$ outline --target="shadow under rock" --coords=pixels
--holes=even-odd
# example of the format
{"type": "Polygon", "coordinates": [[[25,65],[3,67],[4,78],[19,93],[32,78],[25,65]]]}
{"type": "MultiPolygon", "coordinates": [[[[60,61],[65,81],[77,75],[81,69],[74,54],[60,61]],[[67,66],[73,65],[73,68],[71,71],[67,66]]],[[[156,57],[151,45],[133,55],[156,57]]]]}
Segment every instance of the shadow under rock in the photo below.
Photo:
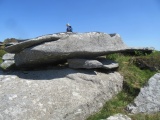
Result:
{"type": "Polygon", "coordinates": [[[20,78],[30,80],[55,80],[53,79],[63,78],[67,76],[67,75],[80,73],[83,74],[91,75],[95,75],[97,74],[93,71],[95,70],[81,69],[72,69],[65,67],[54,67],[54,68],[42,70],[37,70],[21,71],[23,70],[10,71],[3,74],[6,75],[15,75],[19,77],[20,78]]]}

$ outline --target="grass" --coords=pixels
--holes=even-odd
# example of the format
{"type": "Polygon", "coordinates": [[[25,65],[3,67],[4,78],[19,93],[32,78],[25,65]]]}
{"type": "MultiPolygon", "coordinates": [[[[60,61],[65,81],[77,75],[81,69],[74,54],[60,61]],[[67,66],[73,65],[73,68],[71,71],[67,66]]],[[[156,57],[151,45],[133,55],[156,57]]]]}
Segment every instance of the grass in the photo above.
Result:
{"type": "MultiPolygon", "coordinates": [[[[151,71],[148,69],[141,69],[137,66],[135,65],[133,61],[138,57],[140,57],[144,59],[149,59],[151,60],[147,62],[150,62],[154,60],[152,59],[157,59],[157,57],[160,57],[160,52],[153,52],[152,54],[148,55],[144,55],[140,54],[140,56],[136,55],[134,56],[126,55],[119,53],[112,54],[107,56],[107,58],[114,60],[119,63],[118,73],[119,71],[120,73],[120,74],[124,76],[123,90],[111,100],[107,102],[106,103],[100,111],[91,116],[86,119],[89,120],[97,120],[104,119],[112,115],[119,113],[125,114],[131,117],[132,119],[133,120],[160,120],[160,113],[146,115],[144,114],[140,114],[130,115],[125,109],[128,104],[132,102],[133,102],[134,98],[138,95],[139,92],[141,87],[143,87],[146,82],[147,82],[149,78],[153,76],[157,71],[151,71]]],[[[156,61],[156,60],[154,61],[159,62],[158,60],[156,61]]]]}
{"type": "Polygon", "coordinates": [[[0,63],[2,63],[3,59],[2,61],[2,57],[6,52],[5,51],[1,49],[0,52],[0,63]]]}

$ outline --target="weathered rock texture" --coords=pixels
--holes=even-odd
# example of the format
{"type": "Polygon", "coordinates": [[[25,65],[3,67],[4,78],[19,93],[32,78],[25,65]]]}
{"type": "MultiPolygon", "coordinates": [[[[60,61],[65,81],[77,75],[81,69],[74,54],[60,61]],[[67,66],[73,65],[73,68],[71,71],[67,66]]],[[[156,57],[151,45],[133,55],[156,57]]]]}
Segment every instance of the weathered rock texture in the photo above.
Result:
{"type": "Polygon", "coordinates": [[[129,104],[127,107],[128,110],[132,113],[149,113],[160,112],[160,73],[155,74],[153,77],[152,76],[149,80],[147,85],[142,88],[141,89],[140,93],[139,94],[135,99],[133,104],[129,104]]]}
{"type": "Polygon", "coordinates": [[[107,118],[108,119],[100,119],[103,120],[130,120],[132,119],[127,116],[128,115],[119,114],[121,113],[117,114],[116,114],[107,118]]]}
{"type": "Polygon", "coordinates": [[[25,72],[20,71],[10,72],[10,74],[5,74],[1,72],[0,79],[0,119],[9,120],[34,120],[32,119],[39,120],[84,120],[90,115],[97,111],[102,107],[104,103],[110,99],[119,92],[122,88],[123,77],[119,73],[115,72],[109,73],[108,74],[91,70],[74,70],[67,68],[55,68],[55,69],[39,71],[23,71],[25,72]]]}

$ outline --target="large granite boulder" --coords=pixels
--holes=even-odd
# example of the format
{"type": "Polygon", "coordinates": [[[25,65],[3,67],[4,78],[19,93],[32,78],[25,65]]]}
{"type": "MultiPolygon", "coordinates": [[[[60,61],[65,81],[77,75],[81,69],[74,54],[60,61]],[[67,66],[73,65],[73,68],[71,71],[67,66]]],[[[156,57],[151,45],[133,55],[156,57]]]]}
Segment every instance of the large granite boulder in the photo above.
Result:
{"type": "Polygon", "coordinates": [[[5,48],[6,51],[10,53],[15,53],[15,62],[16,66],[21,67],[29,67],[38,66],[44,64],[54,64],[60,61],[63,61],[69,59],[82,58],[92,58],[116,52],[132,51],[137,50],[147,51],[146,50],[152,51],[154,49],[144,48],[131,48],[126,46],[123,42],[119,34],[109,34],[98,32],[90,32],[88,33],[59,33],[41,36],[36,38],[27,40],[19,43],[18,44],[9,46],[5,48]]]}
{"type": "Polygon", "coordinates": [[[100,109],[103,105],[120,91],[122,90],[123,77],[117,72],[105,73],[100,72],[91,70],[75,70],[67,68],[56,68],[52,69],[33,71],[18,71],[3,73],[2,71],[0,74],[0,119],[5,120],[85,120],[89,116],[100,109]]]}
{"type": "Polygon", "coordinates": [[[142,88],[141,89],[140,93],[139,94],[135,99],[133,103],[128,105],[126,109],[132,113],[149,113],[160,112],[160,73],[158,73],[156,74],[152,77],[149,80],[147,84],[147,85],[142,88]]]}
{"type": "Polygon", "coordinates": [[[129,48],[123,43],[123,42],[118,34],[114,34],[116,35],[111,37],[111,36],[107,34],[103,33],[96,32],[92,32],[90,33],[72,34],[67,37],[64,37],[59,39],[55,41],[47,42],[31,47],[25,49],[15,55],[15,62],[17,66],[24,66],[28,67],[34,65],[49,63],[53,63],[61,60],[73,58],[86,58],[95,57],[107,54],[108,53],[120,51],[123,51],[129,48]]]}

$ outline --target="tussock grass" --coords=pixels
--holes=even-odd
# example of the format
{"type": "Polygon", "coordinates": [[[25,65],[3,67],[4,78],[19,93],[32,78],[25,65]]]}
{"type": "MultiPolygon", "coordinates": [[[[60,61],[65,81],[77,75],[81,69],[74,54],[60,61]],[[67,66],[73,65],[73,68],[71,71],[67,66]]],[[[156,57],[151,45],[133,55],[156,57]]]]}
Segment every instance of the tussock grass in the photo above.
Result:
{"type": "Polygon", "coordinates": [[[0,52],[0,63],[2,63],[2,57],[6,52],[5,51],[1,49],[0,52]]]}
{"type": "Polygon", "coordinates": [[[154,60],[158,58],[156,57],[160,57],[160,52],[156,51],[149,55],[145,54],[132,55],[126,55],[121,53],[117,53],[113,54],[107,56],[108,59],[111,59],[119,63],[118,73],[119,71],[120,73],[120,74],[124,76],[123,90],[116,96],[111,100],[107,102],[106,103],[101,110],[93,115],[92,115],[86,120],[97,120],[104,119],[112,115],[119,113],[125,114],[131,117],[132,119],[133,120],[160,120],[160,113],[146,115],[144,114],[139,114],[131,115],[126,111],[126,107],[129,103],[133,102],[134,98],[138,95],[141,87],[143,87],[150,77],[151,77],[157,72],[155,71],[151,71],[148,69],[141,69],[137,66],[133,62],[137,57],[145,59],[150,59],[150,64],[153,59],[154,61],[158,62],[158,60],[154,60]]]}

